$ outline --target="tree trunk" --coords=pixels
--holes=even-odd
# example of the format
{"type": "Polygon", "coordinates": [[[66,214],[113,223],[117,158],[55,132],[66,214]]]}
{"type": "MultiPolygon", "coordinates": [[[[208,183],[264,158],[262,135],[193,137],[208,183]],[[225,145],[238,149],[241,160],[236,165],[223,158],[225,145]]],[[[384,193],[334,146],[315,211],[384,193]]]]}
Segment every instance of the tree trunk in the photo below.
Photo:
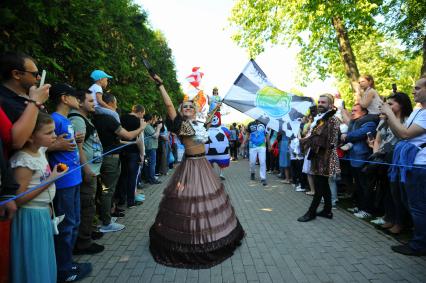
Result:
{"type": "Polygon", "coordinates": [[[426,75],[426,35],[424,35],[423,38],[423,59],[422,64],[420,76],[421,74],[421,76],[426,75]]]}
{"type": "Polygon", "coordinates": [[[332,18],[332,23],[335,29],[338,43],[339,51],[341,57],[343,62],[346,75],[349,80],[354,93],[359,93],[359,83],[358,85],[359,72],[357,67],[355,55],[353,53],[349,39],[347,35],[346,29],[341,19],[338,15],[332,18]]]}

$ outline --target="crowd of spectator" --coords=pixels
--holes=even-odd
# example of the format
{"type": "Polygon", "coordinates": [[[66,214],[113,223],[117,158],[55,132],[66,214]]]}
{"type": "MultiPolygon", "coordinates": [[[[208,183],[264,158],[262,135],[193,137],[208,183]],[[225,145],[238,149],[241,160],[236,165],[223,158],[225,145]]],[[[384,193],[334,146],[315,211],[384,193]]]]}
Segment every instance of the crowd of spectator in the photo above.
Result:
{"type": "MultiPolygon", "coordinates": [[[[143,203],[145,197],[136,190],[144,185],[161,183],[159,176],[165,175],[182,156],[180,140],[166,128],[161,117],[147,112],[141,104],[134,105],[130,113],[119,115],[117,98],[105,90],[112,76],[99,69],[89,74],[94,83],[86,90],[77,90],[65,83],[39,85],[40,73],[33,58],[21,53],[5,53],[0,56],[0,165],[1,172],[0,203],[0,281],[23,282],[72,282],[82,279],[92,271],[91,262],[75,263],[72,255],[102,253],[104,246],[95,242],[105,233],[122,231],[125,227],[118,219],[125,216],[125,211],[143,203]]],[[[426,254],[426,110],[426,77],[418,79],[413,90],[415,109],[406,93],[396,92],[382,99],[374,88],[374,79],[370,76],[360,76],[361,89],[356,102],[349,113],[339,96],[323,95],[325,104],[331,107],[317,113],[317,107],[311,107],[310,114],[303,118],[298,135],[266,128],[260,121],[252,121],[247,127],[233,123],[230,128],[231,159],[250,158],[250,179],[255,180],[255,164],[260,164],[260,181],[266,186],[267,174],[277,173],[284,183],[292,183],[296,191],[315,196],[315,210],[323,196],[325,205],[335,208],[340,195],[352,196],[354,206],[348,209],[358,218],[367,218],[392,234],[399,234],[405,229],[412,229],[413,237],[409,243],[392,247],[395,252],[417,256],[426,254]],[[316,144],[316,152],[309,152],[303,142],[314,134],[324,115],[332,116],[340,124],[337,144],[316,144]],[[325,149],[339,156],[339,161],[318,178],[318,172],[312,172],[311,156],[325,149]]],[[[311,212],[301,218],[302,222],[313,220],[317,216],[332,218],[332,213],[311,212]]]]}
{"type": "MultiPolygon", "coordinates": [[[[326,204],[330,194],[332,209],[336,209],[339,198],[349,199],[353,206],[345,208],[356,217],[369,220],[387,233],[397,235],[407,231],[412,233],[412,239],[407,243],[391,247],[393,251],[407,255],[426,255],[426,182],[426,97],[426,76],[416,81],[413,91],[414,102],[406,93],[396,91],[385,97],[381,97],[374,88],[374,78],[369,75],[364,75],[359,78],[360,89],[356,96],[356,101],[351,109],[346,109],[339,95],[321,95],[328,98],[332,107],[325,111],[317,111],[321,106],[312,106],[309,115],[303,117],[298,136],[287,132],[277,132],[271,129],[262,129],[258,120],[247,125],[246,135],[241,135],[241,145],[239,149],[239,156],[244,157],[250,155],[250,179],[255,180],[254,164],[260,164],[260,178],[262,183],[266,185],[266,176],[264,172],[277,174],[283,183],[292,183],[296,191],[304,192],[308,195],[325,197],[321,201],[326,204]],[[312,155],[302,142],[312,137],[315,126],[330,112],[340,122],[337,145],[327,144],[332,149],[319,147],[315,154],[321,154],[321,149],[339,157],[336,170],[332,173],[322,174],[314,171],[311,164],[312,155]],[[317,184],[318,175],[327,177],[328,184],[321,182],[317,184]]],[[[332,218],[332,212],[318,212],[314,211],[298,220],[303,222],[312,220],[317,216],[332,218]]]]}
{"type": "Polygon", "coordinates": [[[136,190],[144,185],[161,183],[158,176],[167,175],[169,170],[178,159],[178,138],[170,133],[157,115],[145,112],[143,105],[134,105],[130,113],[118,114],[118,101],[114,95],[105,91],[111,76],[101,70],[96,70],[89,74],[94,83],[86,90],[77,90],[66,83],[60,83],[39,85],[41,77],[34,58],[21,53],[10,52],[0,55],[0,124],[0,163],[1,167],[0,214],[0,282],[74,282],[87,276],[92,270],[91,262],[74,262],[73,255],[102,253],[104,246],[95,242],[105,233],[121,231],[126,227],[117,220],[125,216],[125,208],[130,209],[143,203],[145,197],[136,190]]]}

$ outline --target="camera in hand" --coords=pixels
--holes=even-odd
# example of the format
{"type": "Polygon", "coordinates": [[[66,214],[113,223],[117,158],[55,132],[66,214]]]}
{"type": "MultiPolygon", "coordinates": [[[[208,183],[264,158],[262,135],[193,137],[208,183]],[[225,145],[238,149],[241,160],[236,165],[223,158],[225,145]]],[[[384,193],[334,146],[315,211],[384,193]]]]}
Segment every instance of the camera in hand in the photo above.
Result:
{"type": "Polygon", "coordinates": [[[156,74],[148,60],[145,58],[142,59],[144,65],[151,77],[154,77],[155,75],[156,74]]]}

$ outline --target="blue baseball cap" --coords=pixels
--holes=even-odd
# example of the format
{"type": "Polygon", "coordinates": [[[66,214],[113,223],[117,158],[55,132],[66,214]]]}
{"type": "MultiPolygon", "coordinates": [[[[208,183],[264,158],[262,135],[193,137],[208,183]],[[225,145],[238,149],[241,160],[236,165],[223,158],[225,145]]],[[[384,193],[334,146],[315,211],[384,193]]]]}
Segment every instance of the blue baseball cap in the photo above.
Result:
{"type": "Polygon", "coordinates": [[[95,70],[91,73],[90,77],[95,81],[97,81],[103,78],[114,78],[103,71],[101,70],[95,70]]]}

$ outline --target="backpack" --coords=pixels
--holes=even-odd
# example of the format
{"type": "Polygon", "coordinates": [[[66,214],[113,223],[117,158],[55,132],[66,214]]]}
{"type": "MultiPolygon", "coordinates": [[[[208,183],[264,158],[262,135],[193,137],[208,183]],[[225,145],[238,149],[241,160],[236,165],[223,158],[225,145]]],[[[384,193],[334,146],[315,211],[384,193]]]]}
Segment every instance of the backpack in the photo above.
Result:
{"type": "Polygon", "coordinates": [[[84,120],[86,128],[85,138],[84,141],[86,141],[96,130],[96,128],[91,124],[87,118],[82,115],[78,113],[70,113],[68,116],[68,118],[75,117],[80,117],[84,120]]]}

